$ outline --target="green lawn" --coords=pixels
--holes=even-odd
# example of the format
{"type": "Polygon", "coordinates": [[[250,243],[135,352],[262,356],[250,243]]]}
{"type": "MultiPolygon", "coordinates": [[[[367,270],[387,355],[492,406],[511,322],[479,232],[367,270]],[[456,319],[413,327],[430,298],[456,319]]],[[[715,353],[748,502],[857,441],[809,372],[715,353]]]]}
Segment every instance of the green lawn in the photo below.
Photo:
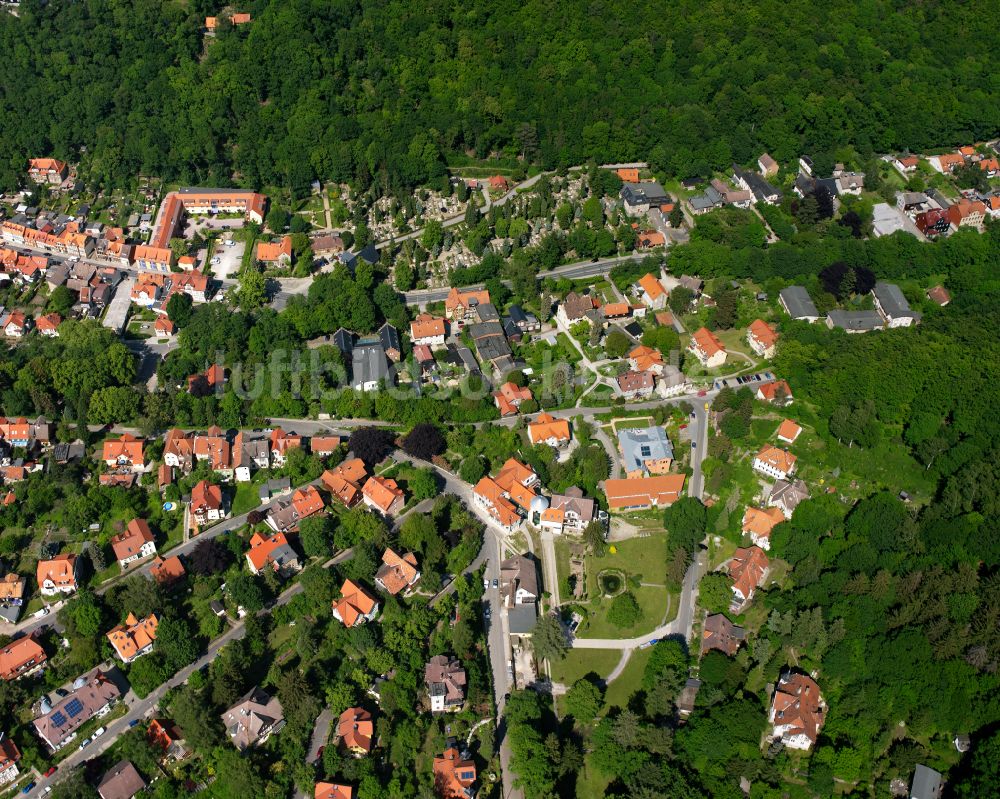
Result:
{"type": "Polygon", "coordinates": [[[590,649],[574,649],[568,651],[566,657],[559,661],[551,664],[552,676],[553,681],[561,683],[568,687],[589,673],[594,672],[604,678],[611,672],[620,660],[621,654],[620,650],[590,649]]]}
{"type": "Polygon", "coordinates": [[[605,793],[613,778],[605,776],[592,765],[588,756],[584,763],[584,768],[579,772],[576,787],[576,799],[603,799],[605,793]]]}
{"type": "Polygon", "coordinates": [[[238,516],[248,512],[258,507],[259,503],[258,491],[259,486],[251,482],[243,482],[237,484],[232,503],[232,511],[231,515],[238,516]]]}
{"type": "Polygon", "coordinates": [[[634,650],[622,674],[613,682],[608,685],[605,696],[605,712],[612,707],[624,707],[633,694],[638,688],[652,651],[651,647],[634,650]]]}
{"type": "Polygon", "coordinates": [[[602,557],[587,556],[588,594],[592,599],[584,606],[590,615],[581,625],[579,635],[586,638],[628,638],[644,634],[651,631],[662,624],[668,608],[668,591],[665,586],[666,558],[665,532],[618,542],[613,547],[615,552],[610,551],[602,557]],[[606,614],[613,600],[602,595],[598,579],[599,573],[608,569],[615,569],[626,573],[630,583],[629,590],[634,594],[642,612],[641,620],[632,628],[620,628],[607,621],[606,614]],[[652,585],[631,586],[635,579],[652,585]]]}

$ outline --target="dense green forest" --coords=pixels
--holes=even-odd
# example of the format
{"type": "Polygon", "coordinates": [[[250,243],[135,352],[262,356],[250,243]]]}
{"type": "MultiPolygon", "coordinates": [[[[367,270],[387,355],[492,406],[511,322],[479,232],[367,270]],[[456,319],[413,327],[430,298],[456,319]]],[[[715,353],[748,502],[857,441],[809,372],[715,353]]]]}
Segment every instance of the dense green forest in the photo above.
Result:
{"type": "Polygon", "coordinates": [[[783,163],[803,152],[822,155],[851,144],[861,153],[952,145],[993,135],[1000,129],[1000,92],[994,64],[1000,37],[989,2],[901,4],[887,0],[763,2],[681,0],[669,6],[615,1],[469,0],[465,3],[328,0],[255,0],[237,5],[254,16],[250,25],[222,30],[206,49],[201,25],[224,4],[203,0],[180,4],[155,0],[91,0],[69,4],[24,0],[18,17],[0,14],[0,94],[0,186],[14,186],[29,156],[52,155],[75,160],[86,147],[88,176],[105,184],[125,184],[139,173],[204,183],[228,182],[306,189],[312,177],[406,186],[443,176],[446,160],[465,156],[525,157],[547,166],[619,159],[647,159],[656,167],[681,176],[754,158],[764,148],[783,163]]]}

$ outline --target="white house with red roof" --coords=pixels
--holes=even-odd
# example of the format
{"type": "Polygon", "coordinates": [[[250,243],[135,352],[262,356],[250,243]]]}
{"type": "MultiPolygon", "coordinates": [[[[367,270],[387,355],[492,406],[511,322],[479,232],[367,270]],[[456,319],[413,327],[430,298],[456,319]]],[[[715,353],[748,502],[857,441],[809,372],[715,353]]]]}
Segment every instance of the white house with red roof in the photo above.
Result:
{"type": "Polygon", "coordinates": [[[825,720],[827,705],[822,696],[818,684],[810,677],[804,674],[789,672],[785,672],[781,677],[773,695],[768,720],[772,727],[770,736],[772,740],[780,739],[786,747],[799,750],[808,750],[815,744],[825,720]]]}

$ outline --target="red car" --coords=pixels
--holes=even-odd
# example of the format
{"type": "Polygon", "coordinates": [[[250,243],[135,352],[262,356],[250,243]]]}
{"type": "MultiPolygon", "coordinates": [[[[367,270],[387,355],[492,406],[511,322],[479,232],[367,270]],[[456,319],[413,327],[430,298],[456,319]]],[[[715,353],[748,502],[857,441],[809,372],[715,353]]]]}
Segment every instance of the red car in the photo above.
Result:
{"type": "Polygon", "coordinates": [[[56,766],[52,766],[47,770],[43,776],[47,778],[51,776],[56,772],[57,768],[56,766]]]}
{"type": "Polygon", "coordinates": [[[702,397],[706,396],[707,392],[706,390],[702,390],[698,392],[697,396],[702,397]]]}

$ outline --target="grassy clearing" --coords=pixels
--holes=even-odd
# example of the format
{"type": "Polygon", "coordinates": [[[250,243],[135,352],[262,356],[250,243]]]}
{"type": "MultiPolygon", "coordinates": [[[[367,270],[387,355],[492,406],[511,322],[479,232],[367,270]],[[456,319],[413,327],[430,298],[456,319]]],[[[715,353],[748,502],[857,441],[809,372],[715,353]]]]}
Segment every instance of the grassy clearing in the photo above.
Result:
{"type": "Polygon", "coordinates": [[[620,660],[621,652],[617,650],[573,649],[562,660],[552,664],[552,679],[569,687],[578,680],[592,672],[596,673],[603,679],[611,672],[620,660]]]}
{"type": "Polygon", "coordinates": [[[624,707],[639,686],[648,661],[651,655],[652,647],[634,650],[622,674],[613,682],[608,685],[605,696],[605,705],[604,712],[613,707],[624,707]]]}
{"type": "Polygon", "coordinates": [[[233,498],[232,505],[232,516],[238,516],[248,512],[259,506],[258,485],[250,482],[246,482],[237,484],[233,498]]]}

